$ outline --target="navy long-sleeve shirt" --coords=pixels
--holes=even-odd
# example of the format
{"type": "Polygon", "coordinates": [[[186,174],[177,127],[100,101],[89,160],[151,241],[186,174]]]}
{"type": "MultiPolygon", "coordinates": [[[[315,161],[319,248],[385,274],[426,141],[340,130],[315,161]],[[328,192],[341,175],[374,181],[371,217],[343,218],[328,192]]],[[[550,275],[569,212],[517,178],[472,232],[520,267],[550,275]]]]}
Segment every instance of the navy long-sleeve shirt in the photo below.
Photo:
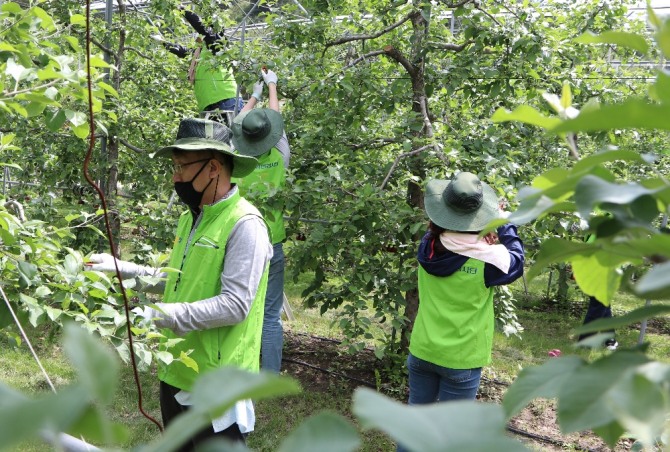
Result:
{"type": "MultiPolygon", "coordinates": [[[[511,261],[509,270],[506,274],[493,265],[486,263],[484,269],[484,279],[486,287],[506,285],[511,283],[523,275],[525,257],[523,244],[517,233],[517,227],[512,224],[506,224],[497,229],[499,242],[507,248],[511,261]]],[[[430,274],[437,276],[448,276],[459,270],[470,257],[464,256],[447,250],[445,254],[431,257],[430,242],[430,236],[428,232],[423,238],[419,246],[418,259],[421,266],[430,274]]]]}
{"type": "MultiPolygon", "coordinates": [[[[222,32],[214,33],[212,29],[204,25],[200,17],[195,13],[191,11],[185,11],[185,18],[194,30],[203,36],[204,41],[208,49],[215,55],[222,49],[225,36],[222,32]]],[[[183,58],[192,53],[194,49],[167,42],[162,43],[166,49],[177,56],[183,58]]]]}

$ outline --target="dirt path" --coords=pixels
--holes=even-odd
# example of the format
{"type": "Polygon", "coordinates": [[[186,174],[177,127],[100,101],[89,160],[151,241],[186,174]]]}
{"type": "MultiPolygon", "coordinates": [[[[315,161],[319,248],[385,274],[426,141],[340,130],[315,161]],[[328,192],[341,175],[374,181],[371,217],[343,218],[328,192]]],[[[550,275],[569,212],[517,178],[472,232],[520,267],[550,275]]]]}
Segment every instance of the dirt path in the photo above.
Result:
{"type": "MultiPolygon", "coordinates": [[[[344,349],[338,341],[298,333],[286,332],[283,368],[287,374],[299,380],[306,391],[325,392],[332,390],[334,381],[350,387],[352,392],[358,386],[378,387],[375,383],[378,373],[374,372],[379,363],[371,351],[365,350],[353,357],[344,353],[344,349]]],[[[598,437],[590,432],[566,435],[561,434],[557,424],[555,402],[548,400],[535,400],[508,424],[511,433],[533,450],[542,451],[613,451],[617,452],[630,450],[631,440],[620,440],[615,448],[611,449],[598,437]]],[[[505,383],[483,379],[478,396],[478,400],[499,403],[507,387],[505,383]]]]}

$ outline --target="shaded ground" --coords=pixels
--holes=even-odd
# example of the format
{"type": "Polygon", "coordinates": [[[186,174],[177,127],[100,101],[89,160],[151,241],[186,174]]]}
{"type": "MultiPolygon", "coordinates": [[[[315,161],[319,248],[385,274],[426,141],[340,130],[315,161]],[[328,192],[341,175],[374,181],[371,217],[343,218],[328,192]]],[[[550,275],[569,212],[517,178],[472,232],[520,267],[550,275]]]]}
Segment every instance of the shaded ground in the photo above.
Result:
{"type": "MultiPolygon", "coordinates": [[[[286,331],[284,352],[283,371],[299,380],[305,390],[317,392],[331,391],[335,387],[349,386],[352,392],[358,386],[377,387],[376,380],[384,387],[383,369],[377,369],[379,362],[370,350],[364,350],[353,357],[344,353],[344,348],[335,340],[286,331]]],[[[630,449],[631,444],[630,440],[621,440],[614,449],[610,449],[600,438],[589,432],[578,434],[562,435],[557,425],[554,401],[536,400],[509,422],[510,430],[518,439],[526,443],[532,450],[547,451],[583,450],[588,451],[625,451],[630,449]]],[[[483,379],[478,396],[480,400],[499,403],[507,387],[506,383],[483,379]]],[[[396,393],[387,395],[406,400],[406,395],[396,393]]]]}

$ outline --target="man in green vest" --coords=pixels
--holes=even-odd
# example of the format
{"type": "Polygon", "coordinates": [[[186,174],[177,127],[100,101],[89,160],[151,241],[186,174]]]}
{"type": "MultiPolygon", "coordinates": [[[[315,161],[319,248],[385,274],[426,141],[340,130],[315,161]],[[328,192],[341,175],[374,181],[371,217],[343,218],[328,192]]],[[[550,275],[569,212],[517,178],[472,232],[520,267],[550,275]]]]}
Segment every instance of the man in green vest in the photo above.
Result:
{"type": "Polygon", "coordinates": [[[290,148],[283,126],[283,120],[280,113],[276,86],[278,78],[273,71],[264,69],[261,74],[269,92],[268,109],[254,109],[260,99],[263,87],[254,86],[254,93],[238,116],[233,120],[232,129],[233,134],[232,141],[234,148],[242,154],[255,157],[258,161],[255,171],[250,175],[236,180],[243,194],[258,206],[270,228],[273,251],[273,257],[270,263],[267,292],[265,302],[261,356],[261,367],[265,370],[279,373],[281,368],[283,337],[281,314],[283,304],[284,282],[284,256],[282,243],[286,238],[283,217],[283,204],[279,192],[284,188],[287,170],[290,159],[290,148]]]}
{"type": "MultiPolygon", "coordinates": [[[[180,218],[169,266],[181,271],[162,274],[156,269],[122,261],[118,264],[124,278],[147,275],[164,277],[163,303],[156,303],[160,311],[146,307],[143,316],[152,320],[165,336],[163,343],[178,338],[184,339],[169,349],[177,357],[183,352],[197,363],[198,373],[178,360],[159,366],[161,414],[166,427],[191,404],[191,388],[199,376],[224,366],[234,366],[253,372],[258,372],[265,296],[269,261],[273,254],[266,225],[259,211],[241,196],[238,187],[231,182],[231,177],[245,177],[256,168],[256,159],[235,153],[229,146],[230,129],[218,122],[199,119],[183,119],[180,124],[176,142],[156,152],[155,156],[170,156],[173,162],[173,180],[176,192],[188,208],[180,218]]],[[[237,403],[233,408],[189,440],[181,450],[192,450],[196,445],[213,436],[244,442],[244,435],[253,429],[255,420],[253,404],[249,399],[237,403]]],[[[114,258],[107,254],[93,254],[89,261],[92,270],[114,271],[114,258]]]]}

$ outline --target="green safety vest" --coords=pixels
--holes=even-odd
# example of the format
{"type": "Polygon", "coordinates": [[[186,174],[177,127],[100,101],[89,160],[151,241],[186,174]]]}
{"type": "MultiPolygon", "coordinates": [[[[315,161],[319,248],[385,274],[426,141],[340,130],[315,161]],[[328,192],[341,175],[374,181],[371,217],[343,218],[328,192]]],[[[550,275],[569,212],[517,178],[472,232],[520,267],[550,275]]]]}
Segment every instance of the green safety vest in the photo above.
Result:
{"type": "Polygon", "coordinates": [[[454,369],[468,369],[482,367],[490,363],[494,328],[493,288],[486,288],[484,281],[484,262],[470,257],[456,273],[445,277],[431,275],[420,266],[418,274],[419,308],[411,336],[409,349],[414,356],[437,365],[454,369]]]}
{"type": "Polygon", "coordinates": [[[283,217],[283,206],[280,199],[274,195],[285,186],[286,174],[282,155],[275,147],[258,157],[258,162],[256,168],[250,175],[232,181],[237,183],[242,195],[253,202],[261,212],[270,230],[272,243],[276,244],[285,240],[286,235],[283,217]]]}
{"type": "Polygon", "coordinates": [[[235,98],[237,94],[237,86],[231,67],[224,67],[216,58],[206,46],[202,50],[195,71],[195,79],[194,88],[197,104],[199,111],[204,111],[206,107],[224,99],[235,98]]]}
{"type": "MultiPolygon", "coordinates": [[[[181,269],[181,273],[171,272],[167,279],[163,301],[167,303],[180,302],[193,302],[221,294],[221,278],[227,242],[233,228],[240,218],[250,214],[260,216],[259,212],[237,192],[229,198],[212,205],[204,205],[201,220],[189,241],[194,217],[187,211],[180,218],[176,237],[169,264],[171,268],[181,269]]],[[[266,267],[247,318],[238,324],[190,332],[180,338],[168,329],[161,330],[165,337],[161,342],[179,338],[184,340],[171,347],[170,352],[177,358],[183,351],[198,364],[198,373],[178,360],[168,364],[160,362],[159,367],[159,379],[175,387],[189,391],[197,377],[207,372],[228,365],[233,365],[246,370],[258,372],[263,318],[268,271],[266,267]]]]}

